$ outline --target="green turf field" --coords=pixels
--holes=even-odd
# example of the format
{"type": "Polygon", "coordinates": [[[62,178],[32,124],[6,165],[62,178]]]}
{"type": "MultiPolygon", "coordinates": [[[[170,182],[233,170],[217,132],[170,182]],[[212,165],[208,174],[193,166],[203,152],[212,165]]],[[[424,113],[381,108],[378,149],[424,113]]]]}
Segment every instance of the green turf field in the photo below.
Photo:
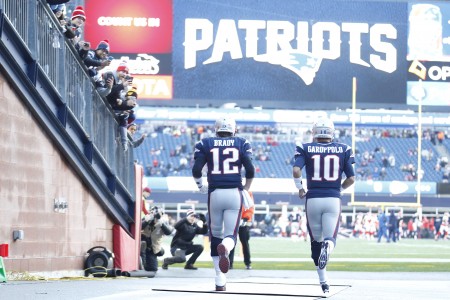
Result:
{"type": "MultiPolygon", "coordinates": [[[[422,240],[404,239],[396,243],[377,242],[373,240],[338,238],[337,246],[331,257],[327,270],[333,271],[403,272],[450,272],[450,240],[435,241],[431,239],[422,240]],[[399,262],[395,259],[407,259],[407,262],[399,262]],[[439,262],[439,259],[445,259],[447,262],[439,262]],[[434,260],[433,262],[423,261],[424,260],[434,260]]],[[[295,240],[287,238],[252,237],[250,241],[251,252],[254,259],[252,265],[254,269],[311,270],[315,269],[310,258],[310,243],[302,240],[295,240]],[[257,260],[264,259],[264,261],[257,260]]],[[[200,267],[212,267],[212,263],[204,261],[199,261],[195,264],[200,267]]],[[[234,268],[243,269],[244,265],[241,259],[237,259],[234,268]]],[[[238,242],[236,253],[240,251],[238,242]]],[[[198,237],[196,242],[202,242],[198,237]]]]}

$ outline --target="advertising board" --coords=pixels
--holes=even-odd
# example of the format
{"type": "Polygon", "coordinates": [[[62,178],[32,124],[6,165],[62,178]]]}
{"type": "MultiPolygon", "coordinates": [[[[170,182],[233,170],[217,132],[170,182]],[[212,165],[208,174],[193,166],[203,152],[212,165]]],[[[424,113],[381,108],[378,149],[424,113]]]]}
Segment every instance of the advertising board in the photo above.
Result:
{"type": "Polygon", "coordinates": [[[446,106],[450,106],[450,7],[450,3],[446,2],[409,2],[408,33],[408,58],[407,105],[418,105],[420,100],[422,105],[446,106]]]}
{"type": "Polygon", "coordinates": [[[137,88],[138,100],[146,99],[173,100],[172,54],[172,43],[173,21],[172,0],[131,0],[127,1],[113,0],[105,1],[85,0],[85,7],[87,18],[84,31],[84,39],[90,42],[93,50],[100,41],[107,40],[110,46],[110,54],[114,59],[109,68],[114,71],[121,63],[126,62],[133,78],[133,85],[137,88]]]}
{"type": "Polygon", "coordinates": [[[409,105],[417,105],[419,98],[424,106],[448,106],[450,87],[450,2],[343,1],[325,0],[321,1],[285,0],[282,5],[270,0],[253,1],[231,0],[224,2],[172,0],[132,0],[125,2],[116,0],[104,1],[86,0],[86,14],[85,37],[94,47],[102,40],[108,40],[115,59],[112,70],[123,60],[128,62],[137,87],[141,104],[153,104],[185,106],[205,105],[218,106],[231,101],[242,107],[261,105],[272,108],[307,109],[347,108],[352,105],[353,77],[357,80],[356,102],[359,108],[405,108],[409,105]]]}
{"type": "Polygon", "coordinates": [[[364,103],[390,103],[405,104],[406,94],[406,70],[407,3],[354,1],[309,1],[287,0],[281,5],[276,1],[265,0],[256,2],[237,0],[222,2],[188,1],[174,0],[173,70],[174,80],[174,97],[186,99],[208,99],[219,102],[229,100],[238,101],[272,101],[277,108],[277,101],[289,101],[301,107],[315,102],[352,103],[352,77],[358,78],[358,101],[364,103]]]}

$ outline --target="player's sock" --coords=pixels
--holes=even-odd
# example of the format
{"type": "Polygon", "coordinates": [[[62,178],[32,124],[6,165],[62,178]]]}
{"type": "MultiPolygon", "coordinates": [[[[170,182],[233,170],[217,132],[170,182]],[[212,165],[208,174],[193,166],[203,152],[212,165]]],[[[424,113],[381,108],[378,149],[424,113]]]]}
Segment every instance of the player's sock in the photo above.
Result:
{"type": "Polygon", "coordinates": [[[323,241],[328,241],[329,247],[329,255],[331,254],[335,247],[336,240],[333,238],[325,238],[325,240],[323,241]]]}
{"type": "Polygon", "coordinates": [[[235,244],[235,243],[234,239],[229,237],[225,237],[222,241],[222,243],[228,251],[229,253],[234,248],[235,244]]]}
{"type": "Polygon", "coordinates": [[[219,264],[219,256],[213,256],[212,259],[213,259],[213,263],[216,275],[215,278],[215,283],[217,287],[225,286],[226,282],[226,278],[224,274],[220,271],[219,264]]]}
{"type": "Polygon", "coordinates": [[[322,284],[322,282],[327,282],[327,277],[326,266],[324,269],[320,269],[317,265],[316,267],[319,278],[319,280],[322,284]]]}
{"type": "Polygon", "coordinates": [[[329,243],[329,250],[330,254],[333,252],[335,245],[331,240],[329,243]]]}

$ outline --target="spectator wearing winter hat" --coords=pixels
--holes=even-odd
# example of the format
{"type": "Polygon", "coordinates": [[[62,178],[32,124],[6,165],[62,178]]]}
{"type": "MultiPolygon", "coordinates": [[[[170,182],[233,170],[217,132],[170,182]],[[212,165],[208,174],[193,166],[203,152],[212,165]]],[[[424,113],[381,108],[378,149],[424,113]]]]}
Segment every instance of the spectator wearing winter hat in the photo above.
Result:
{"type": "Polygon", "coordinates": [[[83,61],[89,70],[89,75],[92,77],[98,74],[98,72],[105,67],[110,65],[111,61],[109,60],[107,56],[109,53],[109,44],[108,40],[104,40],[100,42],[95,50],[90,50],[87,54],[83,61]]]}
{"type": "Polygon", "coordinates": [[[64,13],[66,8],[64,4],[56,4],[54,5],[50,5],[50,7],[55,16],[58,20],[61,26],[61,29],[67,39],[72,41],[75,37],[75,33],[71,30],[71,28],[68,24],[68,20],[66,20],[64,13]]]}
{"type": "Polygon", "coordinates": [[[126,61],[122,61],[117,68],[117,69],[112,71],[111,73],[113,74],[115,82],[113,83],[118,84],[123,82],[121,81],[124,81],[129,72],[129,69],[126,61]]]}
{"type": "Polygon", "coordinates": [[[52,11],[55,15],[58,20],[64,15],[65,5],[66,4],[57,4],[55,5],[50,5],[50,7],[52,11]]]}
{"type": "MultiPolygon", "coordinates": [[[[134,109],[137,105],[137,95],[136,88],[134,87],[130,87],[132,88],[129,88],[125,95],[124,100],[121,100],[119,101],[117,106],[116,107],[121,110],[130,110],[134,109]]],[[[131,121],[127,124],[131,124],[134,120],[135,119],[131,120],[128,121],[131,121]]]]}
{"type": "Polygon", "coordinates": [[[114,110],[119,110],[121,111],[126,110],[133,109],[135,105],[128,107],[126,105],[126,95],[132,82],[130,80],[131,78],[128,74],[129,70],[124,61],[118,67],[115,72],[111,72],[114,76],[114,84],[111,93],[107,97],[108,101],[114,110]]]}
{"type": "Polygon", "coordinates": [[[66,19],[67,24],[70,29],[74,34],[75,38],[71,39],[74,45],[78,45],[79,42],[81,38],[82,32],[82,27],[83,27],[86,20],[86,16],[84,10],[82,6],[77,6],[73,11],[70,20],[66,19]]]}
{"type": "Polygon", "coordinates": [[[100,42],[99,43],[97,46],[96,51],[101,50],[102,50],[104,55],[108,55],[110,50],[109,40],[108,42],[108,40],[104,40],[100,42]]]}
{"type": "Polygon", "coordinates": [[[125,152],[128,148],[128,143],[127,128],[128,124],[132,123],[136,118],[133,109],[136,105],[136,101],[132,99],[132,95],[126,96],[128,88],[131,83],[126,77],[122,78],[119,74],[120,82],[114,85],[110,94],[106,98],[115,112],[119,126],[119,132],[121,143],[125,152]]]}
{"type": "Polygon", "coordinates": [[[143,189],[142,196],[142,217],[149,214],[149,209],[147,208],[146,201],[148,201],[151,194],[151,190],[150,187],[146,187],[143,189]]]}
{"type": "Polygon", "coordinates": [[[55,16],[58,20],[61,27],[61,29],[64,35],[75,47],[79,53],[81,58],[83,58],[82,54],[86,54],[89,49],[89,45],[87,48],[83,46],[84,42],[79,45],[75,44],[75,40],[77,31],[74,31],[69,19],[66,18],[64,13],[66,8],[65,4],[58,4],[54,5],[49,5],[52,10],[55,16]],[[86,52],[81,52],[84,48],[86,52]]]}
{"type": "Polygon", "coordinates": [[[85,12],[82,6],[77,6],[72,13],[71,19],[72,23],[73,23],[79,26],[83,26],[86,20],[86,17],[85,12]]]}
{"type": "Polygon", "coordinates": [[[133,123],[131,123],[128,127],[127,129],[129,134],[131,138],[131,141],[133,148],[136,148],[141,145],[147,136],[147,134],[145,133],[141,135],[141,137],[135,140],[133,138],[134,135],[137,131],[137,124],[133,123]]]}

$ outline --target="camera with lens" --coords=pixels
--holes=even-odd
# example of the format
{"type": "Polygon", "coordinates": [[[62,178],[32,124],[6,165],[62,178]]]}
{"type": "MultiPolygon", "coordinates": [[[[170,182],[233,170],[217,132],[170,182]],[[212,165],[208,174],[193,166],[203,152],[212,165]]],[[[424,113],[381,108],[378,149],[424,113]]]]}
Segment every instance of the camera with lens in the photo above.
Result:
{"type": "Polygon", "coordinates": [[[162,210],[161,210],[157,207],[153,207],[152,210],[153,216],[155,220],[159,220],[162,216],[164,214],[162,210]]]}

